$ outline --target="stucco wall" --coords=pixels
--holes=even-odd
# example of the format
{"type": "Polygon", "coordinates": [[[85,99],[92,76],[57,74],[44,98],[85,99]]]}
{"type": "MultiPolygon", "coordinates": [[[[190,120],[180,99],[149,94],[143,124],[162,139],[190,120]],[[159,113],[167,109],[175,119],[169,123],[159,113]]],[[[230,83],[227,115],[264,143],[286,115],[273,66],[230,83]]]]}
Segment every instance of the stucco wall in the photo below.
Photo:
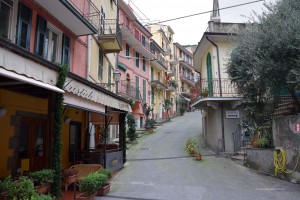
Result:
{"type": "MultiPolygon", "coordinates": [[[[279,118],[273,119],[273,126],[272,128],[273,132],[274,146],[277,147],[281,147],[285,150],[286,154],[286,159],[287,161],[286,168],[290,170],[294,169],[296,165],[298,155],[300,154],[300,131],[296,129],[299,124],[300,126],[300,115],[294,115],[292,116],[281,117],[279,118]]],[[[294,178],[300,180],[300,164],[299,162],[296,168],[295,172],[291,174],[288,174],[289,177],[294,178]]]]}
{"type": "Polygon", "coordinates": [[[247,166],[255,170],[269,174],[274,174],[275,169],[273,163],[273,149],[260,149],[256,148],[252,149],[248,148],[250,149],[247,149],[247,166]]]}

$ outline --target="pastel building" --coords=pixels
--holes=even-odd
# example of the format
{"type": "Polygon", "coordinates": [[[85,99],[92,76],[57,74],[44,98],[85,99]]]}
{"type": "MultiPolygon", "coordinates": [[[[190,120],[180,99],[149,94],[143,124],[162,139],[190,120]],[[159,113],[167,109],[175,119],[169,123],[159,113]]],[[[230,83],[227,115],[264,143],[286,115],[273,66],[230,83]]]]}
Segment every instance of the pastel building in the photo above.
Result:
{"type": "MultiPolygon", "coordinates": [[[[73,0],[50,1],[44,0],[0,0],[0,7],[1,16],[0,25],[0,106],[1,147],[0,156],[0,177],[19,174],[25,171],[33,171],[51,167],[53,150],[52,143],[54,126],[57,120],[62,120],[62,168],[67,168],[72,164],[85,162],[101,164],[106,167],[114,169],[121,166],[109,166],[110,161],[103,158],[110,158],[104,154],[109,153],[95,147],[95,137],[90,137],[90,132],[96,132],[91,125],[107,123],[107,117],[116,124],[124,123],[126,113],[131,111],[128,101],[112,92],[114,88],[109,89],[100,85],[93,72],[96,61],[92,61],[91,56],[99,53],[98,45],[104,53],[120,51],[120,47],[112,40],[117,38],[116,33],[107,34],[108,38],[101,37],[100,15],[92,15],[92,13],[101,13],[97,6],[88,0],[77,1],[73,0]],[[54,98],[57,93],[64,94],[64,109],[62,119],[55,119],[54,113],[56,108],[54,98]],[[57,78],[62,65],[66,65],[69,69],[66,82],[63,88],[56,87],[57,78]],[[96,36],[97,45],[91,40],[96,36]],[[96,149],[91,153],[90,148],[96,149]],[[95,54],[93,49],[97,49],[95,54]]],[[[116,149],[110,153],[116,154],[120,164],[123,164],[123,144],[121,140],[116,149]]],[[[109,69],[103,69],[103,82],[109,83],[109,69]]],[[[113,58],[117,56],[112,54],[106,60],[112,64],[111,70],[115,69],[116,63],[113,58]]],[[[117,13],[117,6],[113,0],[107,4],[117,13]]],[[[125,135],[125,130],[119,130],[119,138],[125,135]]],[[[117,30],[112,26],[112,31],[117,30]]]]}
{"type": "Polygon", "coordinates": [[[118,85],[118,94],[123,97],[132,101],[133,103],[132,112],[136,118],[136,124],[137,128],[143,127],[146,117],[144,113],[144,109],[148,106],[150,106],[151,93],[150,74],[150,60],[154,58],[154,56],[150,50],[150,39],[152,35],[138,20],[133,11],[131,7],[122,0],[117,2],[119,2],[120,13],[119,11],[119,22],[122,35],[122,50],[118,57],[118,66],[121,73],[121,79],[118,85]]]}

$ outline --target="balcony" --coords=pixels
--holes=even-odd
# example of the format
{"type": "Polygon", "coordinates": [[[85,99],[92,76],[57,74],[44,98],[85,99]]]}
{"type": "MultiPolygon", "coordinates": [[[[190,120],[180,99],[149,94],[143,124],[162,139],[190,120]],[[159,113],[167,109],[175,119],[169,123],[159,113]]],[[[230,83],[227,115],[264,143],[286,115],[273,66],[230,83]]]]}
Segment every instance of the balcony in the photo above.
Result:
{"type": "Polygon", "coordinates": [[[168,77],[174,77],[176,74],[176,70],[174,66],[173,69],[172,67],[169,71],[168,69],[167,72],[168,77]]]}
{"type": "Polygon", "coordinates": [[[208,98],[209,97],[235,97],[239,97],[235,84],[233,83],[228,79],[221,79],[221,88],[220,85],[219,79],[214,79],[210,80],[206,79],[201,79],[200,85],[201,83],[201,88],[208,88],[209,92],[208,98]],[[221,95],[221,89],[222,91],[222,96],[221,95]]]}
{"type": "Polygon", "coordinates": [[[89,0],[83,0],[79,1],[73,0],[57,0],[53,1],[45,0],[35,0],[39,5],[65,26],[77,36],[85,35],[94,34],[98,33],[99,28],[97,24],[100,20],[99,16],[99,11],[95,5],[89,0]]]}
{"type": "Polygon", "coordinates": [[[193,77],[193,76],[190,75],[186,73],[180,73],[180,80],[184,82],[189,84],[190,85],[194,86],[196,83],[196,82],[193,77]]]}
{"type": "Polygon", "coordinates": [[[167,47],[163,47],[163,52],[164,50],[163,54],[166,56],[171,55],[171,48],[167,47]]]}
{"type": "Polygon", "coordinates": [[[97,42],[101,49],[106,53],[119,53],[122,49],[121,44],[122,46],[122,34],[120,30],[120,27],[118,23],[115,19],[111,19],[109,20],[105,20],[105,24],[101,25],[98,37],[98,41],[97,42]]]}
{"type": "Polygon", "coordinates": [[[179,58],[179,64],[191,70],[195,70],[194,69],[193,65],[184,59],[183,58],[179,58]]]}
{"type": "Polygon", "coordinates": [[[151,86],[156,88],[158,90],[166,90],[167,88],[167,86],[163,83],[158,80],[152,80],[151,82],[151,86]]]}
{"type": "Polygon", "coordinates": [[[179,62],[175,56],[174,55],[170,55],[170,61],[169,61],[171,65],[177,65],[179,62]]]}
{"type": "Polygon", "coordinates": [[[158,69],[163,71],[167,70],[167,61],[162,57],[163,56],[159,54],[155,56],[157,57],[153,59],[151,59],[151,63],[158,69]]]}
{"type": "Polygon", "coordinates": [[[142,98],[140,93],[139,88],[136,87],[135,83],[125,80],[118,82],[118,94],[123,97],[127,99],[133,99],[137,101],[142,101],[142,98]]]}
{"type": "Polygon", "coordinates": [[[145,57],[148,58],[152,58],[154,57],[150,50],[150,45],[148,41],[142,36],[137,28],[135,28],[135,24],[132,22],[130,22],[126,21],[126,18],[122,19],[121,17],[120,22],[120,27],[122,34],[123,37],[129,45],[134,46],[135,50],[140,53],[145,57]]]}

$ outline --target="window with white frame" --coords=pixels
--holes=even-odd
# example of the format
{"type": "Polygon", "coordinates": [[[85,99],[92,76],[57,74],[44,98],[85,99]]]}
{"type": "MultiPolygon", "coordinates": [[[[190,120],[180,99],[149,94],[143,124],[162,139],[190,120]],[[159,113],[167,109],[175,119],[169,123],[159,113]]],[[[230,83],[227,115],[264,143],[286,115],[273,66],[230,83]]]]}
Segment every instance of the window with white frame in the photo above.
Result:
{"type": "Polygon", "coordinates": [[[13,8],[13,0],[0,0],[0,33],[0,37],[9,38],[9,36],[11,25],[12,16],[13,8]]]}

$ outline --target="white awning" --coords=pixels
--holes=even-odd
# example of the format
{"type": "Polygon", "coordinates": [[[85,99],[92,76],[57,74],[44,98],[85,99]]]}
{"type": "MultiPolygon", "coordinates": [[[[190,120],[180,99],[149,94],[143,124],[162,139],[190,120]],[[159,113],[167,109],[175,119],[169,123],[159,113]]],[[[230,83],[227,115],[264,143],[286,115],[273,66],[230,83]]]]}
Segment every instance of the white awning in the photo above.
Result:
{"type": "Polygon", "coordinates": [[[55,86],[45,83],[41,81],[36,80],[20,74],[18,74],[12,71],[10,71],[0,67],[0,75],[6,77],[16,80],[33,85],[39,87],[43,88],[56,92],[60,93],[64,93],[64,90],[61,89],[55,86]]]}
{"type": "Polygon", "coordinates": [[[180,94],[181,97],[185,100],[189,102],[190,102],[190,99],[180,94]]]}

